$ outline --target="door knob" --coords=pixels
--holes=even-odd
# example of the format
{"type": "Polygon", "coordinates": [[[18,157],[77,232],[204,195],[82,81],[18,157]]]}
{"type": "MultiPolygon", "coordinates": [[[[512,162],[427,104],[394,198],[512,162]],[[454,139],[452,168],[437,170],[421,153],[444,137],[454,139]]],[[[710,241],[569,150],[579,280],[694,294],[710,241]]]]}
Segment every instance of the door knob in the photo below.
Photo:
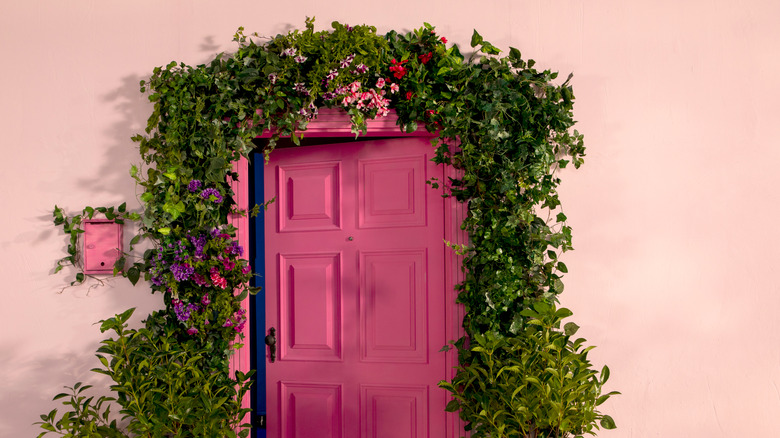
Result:
{"type": "Polygon", "coordinates": [[[271,363],[275,362],[276,354],[276,335],[275,337],[276,329],[273,327],[269,328],[269,334],[265,338],[265,343],[269,348],[269,357],[271,363]]]}

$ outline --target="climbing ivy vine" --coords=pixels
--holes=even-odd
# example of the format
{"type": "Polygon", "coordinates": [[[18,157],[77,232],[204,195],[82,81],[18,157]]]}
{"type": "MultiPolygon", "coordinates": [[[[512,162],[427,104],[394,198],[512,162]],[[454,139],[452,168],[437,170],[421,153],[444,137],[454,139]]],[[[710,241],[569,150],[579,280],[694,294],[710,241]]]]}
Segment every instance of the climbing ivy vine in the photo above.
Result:
{"type": "Polygon", "coordinates": [[[465,338],[457,341],[462,365],[454,383],[441,382],[459,402],[449,408],[458,410],[477,436],[565,436],[592,432],[597,419],[603,427],[614,427],[612,419],[595,411],[612,394],[600,394],[609,372],[606,366],[600,375],[591,369],[581,340],[568,339],[577,330],[569,322],[563,330],[559,322],[571,312],[554,308],[568,268],[558,257],[572,247],[572,232],[560,207],[558,170],[570,165],[578,169],[585,154],[582,136],[574,129],[571,77],[560,82],[555,71],[537,69],[533,60],[525,60],[515,47],[505,54],[475,31],[466,54],[426,23],[414,32],[378,34],[373,26],[333,23],[330,30],[315,31],[313,19],[307,19],[305,28],[267,39],[239,28],[233,39],[239,45],[233,54],[220,54],[207,64],[192,66],[176,62],[157,68],[140,86],[155,106],[144,133],[135,136],[143,163],[130,171],[142,189],[141,233],[155,242],[141,269],[155,292],[163,293],[167,308],[148,320],[148,333],[164,332],[208,358],[207,362],[225,385],[236,384],[225,376],[231,343],[246,319],[234,290],[249,292],[250,267],[240,257],[243,250],[231,241],[235,231],[228,223],[229,214],[251,214],[237,210],[230,183],[238,177],[230,164],[255,150],[254,138],[267,131],[272,135],[263,153],[270,154],[279,138],[288,136],[298,145],[321,108],[341,108],[349,115],[355,136],[366,132],[366,121],[386,116],[391,108],[398,114],[399,132],[412,132],[420,126],[437,134],[432,141],[436,163],[456,168],[461,176],[431,183],[468,207],[462,227],[469,235],[469,244],[451,247],[463,255],[464,281],[458,285],[458,301],[465,306],[465,338]],[[485,429],[503,414],[536,408],[511,400],[502,405],[501,396],[479,409],[479,384],[495,385],[488,373],[475,372],[497,361],[517,373],[520,347],[537,346],[539,357],[549,361],[557,374],[541,377],[535,356],[523,356],[523,367],[536,375],[522,375],[511,385],[530,384],[550,397],[541,416],[528,415],[516,426],[485,429]],[[554,387],[568,391],[566,397],[555,399],[554,387]],[[556,332],[553,348],[542,342],[556,332]],[[478,340],[471,348],[467,338],[478,340]]]}

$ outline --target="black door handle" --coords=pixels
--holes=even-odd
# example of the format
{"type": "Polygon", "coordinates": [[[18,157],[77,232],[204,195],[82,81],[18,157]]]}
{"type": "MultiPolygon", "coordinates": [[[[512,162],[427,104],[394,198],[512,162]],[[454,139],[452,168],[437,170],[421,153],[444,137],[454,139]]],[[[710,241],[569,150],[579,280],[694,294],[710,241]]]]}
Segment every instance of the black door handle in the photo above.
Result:
{"type": "Polygon", "coordinates": [[[275,337],[276,329],[273,327],[269,328],[269,334],[265,338],[265,343],[269,348],[269,357],[271,363],[275,362],[276,354],[276,335],[275,337]]]}

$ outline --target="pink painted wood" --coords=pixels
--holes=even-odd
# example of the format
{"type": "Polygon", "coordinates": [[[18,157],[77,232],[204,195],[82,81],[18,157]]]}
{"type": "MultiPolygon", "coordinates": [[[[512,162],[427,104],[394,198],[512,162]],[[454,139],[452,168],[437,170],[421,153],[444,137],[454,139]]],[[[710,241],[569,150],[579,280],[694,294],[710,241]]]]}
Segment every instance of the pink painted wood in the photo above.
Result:
{"type": "MultiPolygon", "coordinates": [[[[233,170],[238,173],[239,179],[230,181],[231,187],[234,193],[234,200],[238,204],[239,210],[247,211],[249,206],[249,191],[248,182],[249,176],[248,161],[245,157],[240,160],[233,163],[233,170]]],[[[237,350],[230,360],[230,369],[231,377],[237,370],[246,373],[250,371],[250,354],[249,339],[250,341],[249,328],[250,324],[245,324],[241,334],[243,338],[243,346],[237,350]]],[[[249,220],[247,215],[231,214],[229,219],[232,225],[237,228],[237,239],[239,243],[245,250],[242,258],[248,259],[249,250],[249,220]]],[[[249,315],[249,297],[242,302],[242,309],[249,315]]],[[[249,408],[251,404],[251,398],[248,396],[242,400],[242,407],[249,408]]],[[[247,423],[250,419],[249,414],[247,414],[241,423],[247,423]]],[[[236,291],[237,294],[242,291],[236,291]]]]}
{"type": "Polygon", "coordinates": [[[277,329],[278,356],[276,362],[266,364],[269,438],[415,437],[444,436],[446,424],[446,395],[436,384],[447,377],[445,355],[438,350],[446,343],[445,306],[444,199],[425,182],[430,178],[442,179],[443,169],[430,161],[431,145],[425,138],[398,138],[274,150],[265,174],[266,199],[276,198],[266,213],[266,324],[277,329]]]}
{"type": "MultiPolygon", "coordinates": [[[[446,340],[457,339],[462,335],[462,306],[455,304],[456,294],[453,286],[462,280],[461,259],[452,251],[446,250],[444,259],[445,285],[443,311],[446,340]]],[[[322,109],[318,119],[311,122],[306,133],[307,138],[320,137],[351,137],[349,119],[343,111],[322,109]]],[[[326,384],[315,388],[309,386],[310,392],[306,395],[296,392],[297,388],[294,382],[285,386],[284,391],[298,401],[298,406],[314,403],[320,406],[343,405],[343,394],[331,385],[326,384]]],[[[390,406],[381,412],[397,412],[399,418],[405,418],[399,411],[410,412],[408,408],[418,402],[420,395],[412,388],[407,388],[406,397],[394,397],[391,391],[384,399],[370,386],[361,390],[361,400],[375,400],[371,407],[390,406]]],[[[457,243],[465,243],[467,238],[460,228],[460,223],[465,212],[464,206],[450,197],[444,200],[444,213],[443,222],[445,240],[457,243]]],[[[421,128],[414,133],[406,134],[399,133],[396,123],[397,118],[392,111],[390,117],[369,122],[368,137],[377,136],[412,137],[430,138],[432,136],[421,128]]],[[[235,166],[240,178],[232,185],[237,194],[238,207],[245,210],[249,208],[247,193],[249,176],[246,160],[242,160],[235,166]]],[[[463,425],[456,414],[446,414],[446,433],[437,436],[454,437],[463,435],[463,425]]],[[[249,346],[245,345],[231,361],[233,369],[249,371],[249,346]]],[[[248,218],[235,216],[232,223],[238,228],[239,242],[246,248],[248,244],[248,218]]],[[[360,406],[346,406],[347,411],[354,412],[357,408],[369,413],[366,421],[374,423],[383,422],[380,411],[369,410],[369,405],[360,402],[360,406]]],[[[446,373],[446,378],[451,378],[457,359],[454,350],[444,354],[446,373]]],[[[329,408],[319,414],[324,420],[318,424],[325,424],[329,408]]],[[[454,171],[450,168],[445,168],[446,176],[455,176],[454,171]]],[[[368,436],[368,430],[361,428],[362,436],[368,436]]],[[[321,270],[327,264],[320,257],[321,270]]],[[[322,436],[319,428],[313,436],[322,436]]],[[[337,258],[336,261],[341,268],[341,260],[337,258]]],[[[382,349],[372,348],[371,353],[382,349]]],[[[261,137],[267,137],[271,134],[267,132],[261,137]]],[[[310,268],[317,263],[309,263],[310,268]]],[[[380,384],[379,391],[383,390],[380,384]]]]}

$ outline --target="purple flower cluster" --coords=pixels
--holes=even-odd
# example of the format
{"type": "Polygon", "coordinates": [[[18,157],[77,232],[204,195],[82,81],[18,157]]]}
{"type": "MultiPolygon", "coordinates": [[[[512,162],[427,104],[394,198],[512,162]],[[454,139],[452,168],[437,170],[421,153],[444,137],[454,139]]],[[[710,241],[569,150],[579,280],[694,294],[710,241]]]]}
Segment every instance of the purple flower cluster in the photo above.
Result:
{"type": "Polygon", "coordinates": [[[168,246],[169,249],[173,249],[174,260],[180,262],[186,259],[188,255],[187,250],[185,244],[185,240],[179,240],[176,245],[170,244],[168,246]]]}
{"type": "Polygon", "coordinates": [[[246,316],[244,312],[236,310],[233,302],[224,300],[224,293],[232,296],[234,289],[247,287],[246,282],[251,274],[251,269],[245,260],[238,259],[245,253],[243,247],[221,228],[215,228],[207,232],[199,233],[193,232],[177,238],[166,237],[149,260],[151,278],[154,290],[161,291],[170,299],[169,310],[171,319],[178,323],[191,335],[201,335],[215,329],[224,332],[241,331],[246,325],[246,316]],[[218,322],[208,322],[216,315],[221,315],[218,322]]]}
{"type": "Polygon", "coordinates": [[[226,250],[226,252],[232,255],[238,256],[242,256],[244,251],[242,246],[237,243],[239,242],[235,241],[232,241],[226,250]]]}
{"type": "Polygon", "coordinates": [[[166,285],[166,281],[163,275],[166,269],[167,263],[163,258],[163,253],[158,251],[156,256],[150,259],[150,267],[151,281],[154,286],[163,287],[166,285]]]}
{"type": "Polygon", "coordinates": [[[202,191],[200,195],[204,200],[210,200],[215,203],[220,203],[224,200],[222,196],[217,189],[213,188],[207,188],[202,191]]]}
{"type": "Polygon", "coordinates": [[[181,264],[172,264],[170,268],[175,280],[179,282],[188,280],[194,272],[194,268],[186,263],[181,264]]]}
{"type": "Polygon", "coordinates": [[[191,180],[188,185],[188,190],[193,193],[198,191],[202,185],[202,181],[198,180],[191,180]]]}
{"type": "Polygon", "coordinates": [[[196,304],[186,304],[182,301],[174,298],[172,301],[174,312],[177,318],[180,322],[184,322],[188,321],[193,311],[197,312],[201,308],[196,304]]]}

